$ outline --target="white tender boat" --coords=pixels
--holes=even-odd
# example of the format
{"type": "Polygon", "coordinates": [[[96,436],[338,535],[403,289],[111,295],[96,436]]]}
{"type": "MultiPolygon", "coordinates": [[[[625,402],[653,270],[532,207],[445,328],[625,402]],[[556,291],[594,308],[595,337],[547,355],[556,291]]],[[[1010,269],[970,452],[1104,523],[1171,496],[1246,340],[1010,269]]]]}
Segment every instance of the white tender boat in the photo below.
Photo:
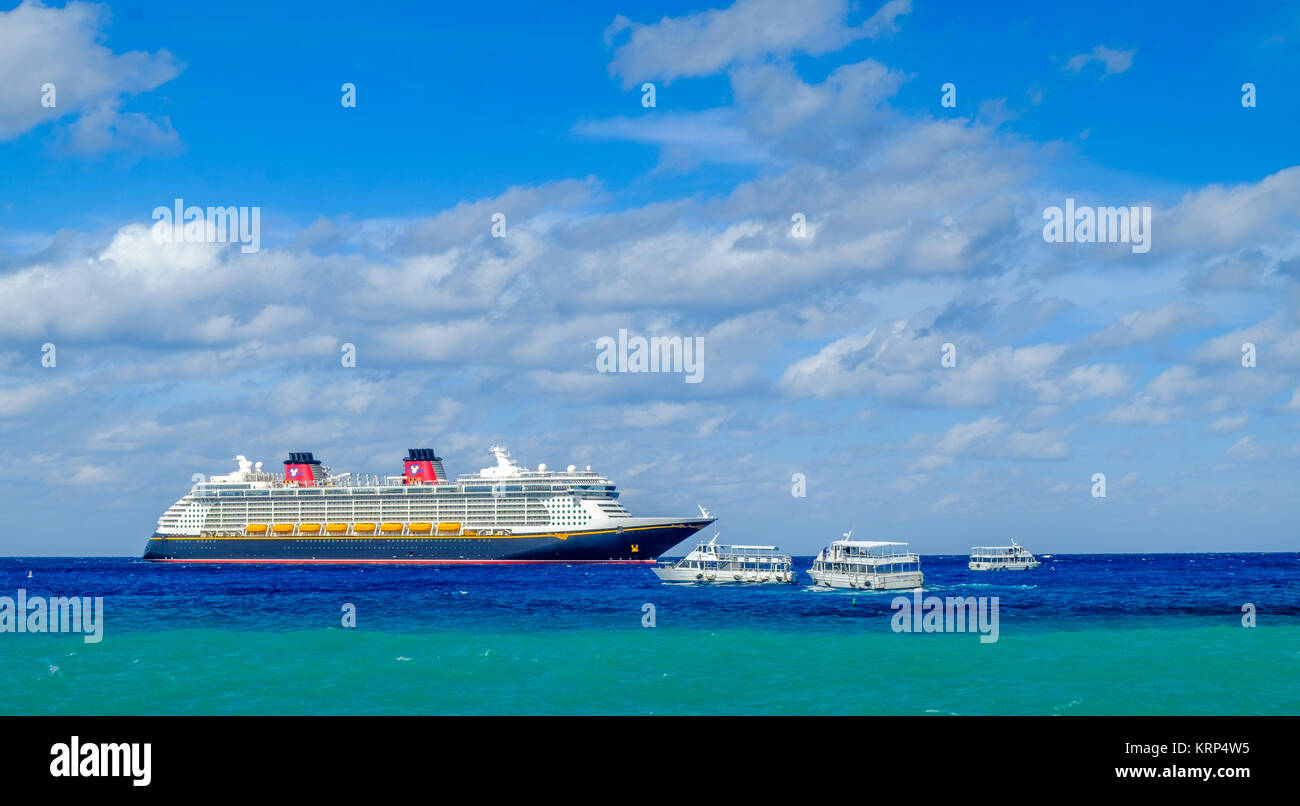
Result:
{"type": "Polygon", "coordinates": [[[809,573],[816,585],[834,588],[852,588],[866,590],[889,590],[918,588],[923,585],[924,576],[920,569],[920,559],[918,554],[906,551],[907,543],[879,541],[854,541],[851,532],[844,534],[845,539],[835,541],[818,554],[809,573]]]}
{"type": "Polygon", "coordinates": [[[990,547],[972,547],[968,568],[973,571],[1030,570],[1038,568],[1041,563],[1025,548],[1013,540],[1010,546],[990,547]]]}
{"type": "Polygon", "coordinates": [[[777,554],[777,546],[717,545],[719,535],[715,534],[709,542],[700,544],[684,558],[675,562],[662,562],[652,567],[653,572],[664,582],[731,584],[756,583],[786,583],[796,581],[797,575],[790,556],[777,554]]]}

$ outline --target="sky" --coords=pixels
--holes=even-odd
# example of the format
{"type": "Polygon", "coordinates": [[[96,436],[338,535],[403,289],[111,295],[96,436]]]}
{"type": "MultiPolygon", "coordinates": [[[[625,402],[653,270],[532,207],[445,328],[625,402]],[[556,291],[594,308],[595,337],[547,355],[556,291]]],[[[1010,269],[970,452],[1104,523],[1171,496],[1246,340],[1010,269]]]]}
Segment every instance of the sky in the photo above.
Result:
{"type": "Polygon", "coordinates": [[[1073,5],[744,0],[721,6],[617,1],[576,4],[222,4],[0,4],[0,555],[139,555],[161,512],[189,489],[194,474],[229,473],[236,453],[277,466],[289,451],[309,450],[338,472],[398,473],[407,447],[435,447],[453,475],[491,465],[488,446],[505,442],[522,464],[589,465],[613,478],[632,514],[678,516],[709,507],[725,540],[811,553],[851,527],[859,538],[907,541],[927,555],[1017,540],[1037,552],[1296,551],[1300,456],[1300,84],[1300,9],[1279,4],[1094,3],[1073,5]],[[1044,211],[1076,206],[1151,208],[1148,252],[1127,243],[1047,242],[1044,211]],[[258,208],[260,244],[159,242],[153,211],[187,205],[258,208]],[[628,335],[700,339],[703,374],[599,372],[599,339],[628,335]]]}

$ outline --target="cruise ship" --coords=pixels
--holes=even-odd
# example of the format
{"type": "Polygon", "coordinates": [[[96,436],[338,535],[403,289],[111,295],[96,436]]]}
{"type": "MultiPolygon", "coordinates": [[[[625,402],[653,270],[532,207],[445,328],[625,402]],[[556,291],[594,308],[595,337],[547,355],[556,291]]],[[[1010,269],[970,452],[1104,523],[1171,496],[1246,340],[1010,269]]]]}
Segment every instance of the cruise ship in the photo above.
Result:
{"type": "Polygon", "coordinates": [[[155,533],[149,538],[142,558],[149,561],[242,563],[522,563],[577,562],[653,563],[659,555],[714,522],[701,506],[701,517],[672,518],[632,516],[621,503],[614,483],[588,467],[554,471],[541,464],[534,471],[516,464],[503,446],[491,447],[496,465],[449,480],[434,449],[409,449],[401,475],[378,477],[334,474],[309,452],[290,453],[281,475],[263,471],[263,465],[237,455],[238,470],[197,483],[159,518],[155,533]]]}

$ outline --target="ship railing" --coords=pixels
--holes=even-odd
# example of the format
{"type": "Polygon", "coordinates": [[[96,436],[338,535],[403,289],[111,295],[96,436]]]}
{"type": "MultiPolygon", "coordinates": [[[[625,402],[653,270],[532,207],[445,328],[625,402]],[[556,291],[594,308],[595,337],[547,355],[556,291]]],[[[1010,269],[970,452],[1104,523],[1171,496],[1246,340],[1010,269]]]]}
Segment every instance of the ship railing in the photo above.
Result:
{"type": "Polygon", "coordinates": [[[742,567],[764,568],[789,565],[791,561],[790,557],[782,555],[718,555],[718,561],[742,567]]]}
{"type": "Polygon", "coordinates": [[[822,561],[824,569],[831,573],[841,573],[851,575],[877,577],[901,573],[916,573],[920,571],[920,559],[918,555],[899,555],[900,558],[887,561],[860,562],[860,558],[844,559],[830,559],[822,561]],[[898,570],[882,570],[894,566],[899,566],[898,570]]]}
{"type": "MultiPolygon", "coordinates": [[[[267,520],[264,524],[269,528],[265,531],[248,532],[247,526],[235,526],[216,531],[216,536],[309,536],[327,539],[357,536],[396,537],[400,536],[415,537],[433,537],[496,536],[502,537],[513,535],[513,529],[502,526],[478,526],[463,524],[457,530],[442,530],[438,528],[439,521],[430,521],[433,525],[430,530],[411,531],[411,521],[385,521],[379,516],[370,521],[349,521],[344,531],[331,531],[327,528],[331,521],[325,520],[317,521],[311,520],[295,522],[291,531],[276,532],[273,527],[279,525],[290,525],[282,521],[267,520]],[[381,525],[385,523],[402,523],[401,531],[384,531],[381,525]],[[357,531],[355,527],[357,523],[374,523],[374,530],[357,531]],[[315,525],[321,528],[317,531],[302,532],[302,525],[315,525]]],[[[208,536],[211,530],[204,530],[200,536],[208,536]]]]}
{"type": "Polygon", "coordinates": [[[1003,547],[972,547],[971,552],[971,558],[990,557],[1002,557],[1002,558],[1027,556],[1029,552],[1021,546],[1007,546],[1003,547]]]}
{"type": "Polygon", "coordinates": [[[909,552],[894,554],[859,554],[833,553],[828,557],[824,558],[825,562],[843,563],[854,565],[883,565],[913,563],[920,563],[920,557],[919,553],[909,552]]]}

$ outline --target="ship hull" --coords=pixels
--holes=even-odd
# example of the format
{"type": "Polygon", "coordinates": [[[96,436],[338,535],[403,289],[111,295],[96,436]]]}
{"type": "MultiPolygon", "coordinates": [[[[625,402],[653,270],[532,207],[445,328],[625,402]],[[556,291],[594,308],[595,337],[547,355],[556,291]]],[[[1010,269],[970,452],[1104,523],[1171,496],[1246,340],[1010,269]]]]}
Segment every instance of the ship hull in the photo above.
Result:
{"type": "Polygon", "coordinates": [[[734,584],[741,585],[797,582],[797,571],[793,570],[780,572],[745,572],[729,570],[676,568],[657,566],[651,569],[662,582],[677,584],[734,584]]]}
{"type": "Polygon", "coordinates": [[[885,573],[876,575],[859,573],[834,572],[809,570],[808,574],[813,580],[815,585],[833,588],[871,590],[897,590],[921,588],[924,584],[924,576],[922,572],[885,573]]]}
{"type": "Polygon", "coordinates": [[[575,562],[609,562],[648,563],[709,524],[712,520],[697,520],[625,528],[563,533],[519,534],[504,536],[351,536],[345,537],[293,536],[200,537],[153,535],[148,541],[142,558],[148,561],[171,562],[314,563],[445,563],[450,564],[575,562]]]}

